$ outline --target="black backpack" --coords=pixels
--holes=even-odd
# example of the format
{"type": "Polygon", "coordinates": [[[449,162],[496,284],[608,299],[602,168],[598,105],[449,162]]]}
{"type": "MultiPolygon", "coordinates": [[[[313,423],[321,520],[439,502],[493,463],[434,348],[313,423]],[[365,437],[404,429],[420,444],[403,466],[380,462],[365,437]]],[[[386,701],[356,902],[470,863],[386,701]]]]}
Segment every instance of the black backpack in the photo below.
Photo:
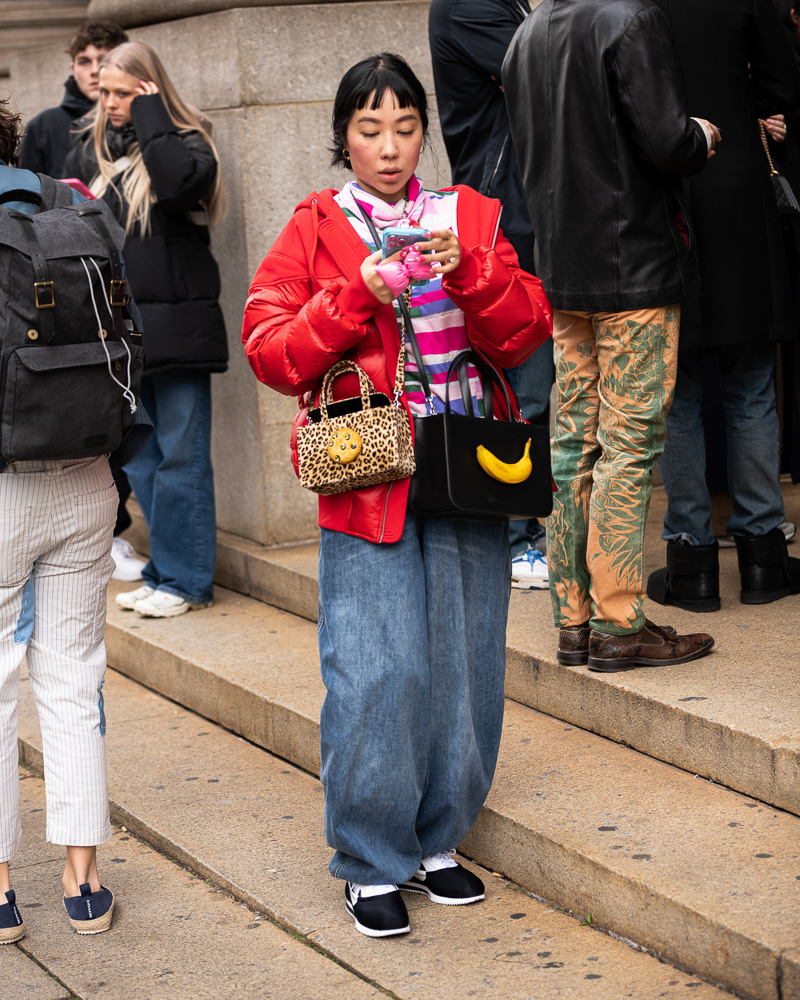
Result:
{"type": "Polygon", "coordinates": [[[143,364],[142,338],[126,308],[128,300],[120,255],[126,236],[104,201],[89,201],[73,206],[71,188],[41,174],[41,196],[27,190],[11,190],[0,196],[0,457],[7,463],[24,460],[88,458],[109,453],[118,448],[123,435],[135,422],[143,364]],[[1,207],[4,203],[22,201],[38,205],[33,215],[1,207]]]}

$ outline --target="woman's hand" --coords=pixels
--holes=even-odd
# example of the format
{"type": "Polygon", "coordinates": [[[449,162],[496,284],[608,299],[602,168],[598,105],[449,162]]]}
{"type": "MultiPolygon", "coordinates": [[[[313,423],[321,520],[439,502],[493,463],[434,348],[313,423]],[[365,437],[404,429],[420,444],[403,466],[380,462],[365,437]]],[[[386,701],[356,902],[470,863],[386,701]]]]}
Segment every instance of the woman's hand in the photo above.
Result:
{"type": "Polygon", "coordinates": [[[384,261],[381,250],[379,250],[364,259],[361,266],[361,275],[368,289],[381,303],[387,304],[392,302],[395,296],[386,285],[377,271],[377,266],[388,261],[395,261],[401,259],[401,252],[393,254],[384,261]]]}
{"type": "Polygon", "coordinates": [[[785,122],[785,118],[783,114],[775,115],[763,120],[763,124],[770,138],[777,143],[783,143],[787,135],[787,128],[785,122]]]}
{"type": "Polygon", "coordinates": [[[158,85],[151,81],[140,80],[139,85],[133,93],[137,96],[143,96],[157,94],[159,93],[158,85]]]}
{"type": "Polygon", "coordinates": [[[460,243],[456,235],[450,229],[433,230],[433,240],[417,244],[418,249],[425,254],[427,260],[434,269],[434,274],[442,275],[454,272],[461,263],[461,252],[460,243]]]}

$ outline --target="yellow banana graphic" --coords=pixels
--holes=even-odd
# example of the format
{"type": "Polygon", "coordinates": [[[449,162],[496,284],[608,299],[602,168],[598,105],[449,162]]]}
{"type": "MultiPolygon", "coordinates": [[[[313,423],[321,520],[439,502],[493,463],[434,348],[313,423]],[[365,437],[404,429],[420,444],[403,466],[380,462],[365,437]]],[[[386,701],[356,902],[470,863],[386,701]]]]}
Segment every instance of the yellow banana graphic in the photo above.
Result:
{"type": "Polygon", "coordinates": [[[479,464],[488,475],[499,481],[511,484],[524,482],[531,475],[532,467],[530,456],[531,439],[529,438],[525,446],[523,457],[517,462],[512,464],[504,463],[482,445],[477,446],[477,456],[479,464]]]}

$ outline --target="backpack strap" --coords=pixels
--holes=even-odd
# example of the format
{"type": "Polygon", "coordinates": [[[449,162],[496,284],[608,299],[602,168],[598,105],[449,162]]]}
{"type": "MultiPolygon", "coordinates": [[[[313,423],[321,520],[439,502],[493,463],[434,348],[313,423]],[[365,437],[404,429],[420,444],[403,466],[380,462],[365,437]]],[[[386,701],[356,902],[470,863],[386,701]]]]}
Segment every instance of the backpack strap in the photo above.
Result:
{"type": "Polygon", "coordinates": [[[89,202],[76,209],[77,214],[93,225],[106,247],[111,265],[112,275],[110,283],[110,295],[109,300],[111,307],[113,325],[116,338],[122,341],[124,332],[123,309],[127,304],[127,282],[123,277],[121,259],[105,221],[101,207],[97,203],[89,202]]]}
{"type": "Polygon", "coordinates": [[[11,189],[0,194],[0,205],[16,202],[22,202],[40,206],[42,199],[39,193],[29,189],[11,189]]]}
{"type": "Polygon", "coordinates": [[[43,338],[49,343],[53,340],[55,333],[54,321],[52,311],[55,305],[54,283],[50,278],[45,255],[37,237],[31,216],[26,213],[11,210],[9,215],[18,221],[28,242],[28,251],[30,255],[35,279],[33,289],[36,308],[41,311],[41,325],[43,338]]]}

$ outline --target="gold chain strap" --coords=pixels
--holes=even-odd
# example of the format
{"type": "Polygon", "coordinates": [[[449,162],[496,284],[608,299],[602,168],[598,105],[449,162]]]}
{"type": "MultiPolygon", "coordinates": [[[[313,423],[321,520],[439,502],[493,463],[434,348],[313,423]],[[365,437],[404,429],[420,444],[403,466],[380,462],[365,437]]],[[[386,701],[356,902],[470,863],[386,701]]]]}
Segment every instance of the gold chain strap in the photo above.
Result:
{"type": "Polygon", "coordinates": [[[759,125],[762,143],[767,157],[770,169],[770,176],[776,176],[779,172],[774,167],[772,159],[769,150],[765,130],[763,123],[759,119],[759,125]]]}

